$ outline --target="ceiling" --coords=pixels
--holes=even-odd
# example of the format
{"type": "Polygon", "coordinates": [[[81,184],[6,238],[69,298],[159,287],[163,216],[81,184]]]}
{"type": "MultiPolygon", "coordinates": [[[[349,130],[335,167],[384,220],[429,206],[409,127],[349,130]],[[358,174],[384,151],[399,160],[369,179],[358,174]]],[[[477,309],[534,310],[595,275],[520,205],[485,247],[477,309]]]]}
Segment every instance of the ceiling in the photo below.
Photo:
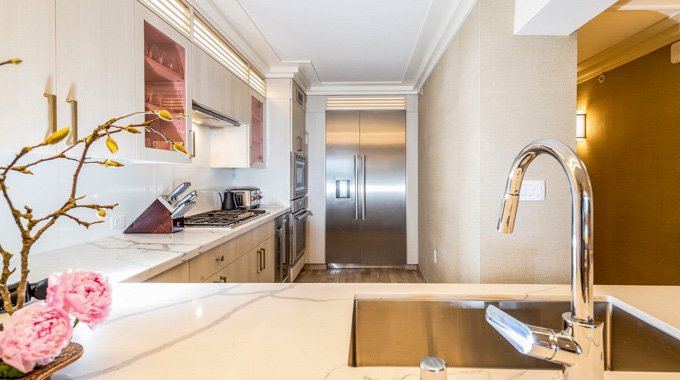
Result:
{"type": "Polygon", "coordinates": [[[260,60],[270,68],[267,77],[285,76],[295,72],[296,78],[303,76],[309,92],[328,93],[385,93],[394,92],[404,93],[417,91],[431,71],[474,3],[474,0],[275,0],[211,0],[212,4],[229,18],[230,23],[257,49],[260,60]]]}
{"type": "Polygon", "coordinates": [[[670,23],[674,21],[668,17],[676,17],[680,12],[680,0],[623,0],[617,2],[611,7],[581,27],[578,31],[578,63],[583,62],[660,23],[670,23]]]}

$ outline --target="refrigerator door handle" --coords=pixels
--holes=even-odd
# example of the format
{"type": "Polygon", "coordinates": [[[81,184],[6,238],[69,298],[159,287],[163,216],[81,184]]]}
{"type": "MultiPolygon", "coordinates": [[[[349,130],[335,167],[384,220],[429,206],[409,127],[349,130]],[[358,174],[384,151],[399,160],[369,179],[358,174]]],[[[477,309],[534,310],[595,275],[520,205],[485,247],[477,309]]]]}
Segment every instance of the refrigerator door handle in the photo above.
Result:
{"type": "Polygon", "coordinates": [[[359,177],[359,170],[358,155],[354,155],[354,172],[355,176],[354,180],[355,188],[355,220],[359,220],[359,183],[358,185],[359,177]]]}
{"type": "Polygon", "coordinates": [[[361,167],[362,188],[362,204],[361,208],[362,220],[366,220],[366,156],[362,154],[361,159],[361,163],[362,169],[361,167]]]}

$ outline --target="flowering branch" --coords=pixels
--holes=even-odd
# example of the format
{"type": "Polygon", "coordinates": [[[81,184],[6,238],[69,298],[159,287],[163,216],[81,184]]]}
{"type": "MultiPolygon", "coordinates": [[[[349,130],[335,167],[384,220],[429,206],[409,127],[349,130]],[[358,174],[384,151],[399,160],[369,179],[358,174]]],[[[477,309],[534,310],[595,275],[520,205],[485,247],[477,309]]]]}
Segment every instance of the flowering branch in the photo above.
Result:
{"type": "MultiPolygon", "coordinates": [[[[113,210],[118,204],[109,205],[83,204],[78,203],[86,196],[77,197],[77,187],[80,174],[84,165],[93,164],[109,167],[123,167],[121,163],[107,159],[103,161],[89,160],[88,153],[93,144],[104,137],[107,148],[114,154],[118,151],[118,145],[111,136],[123,132],[134,134],[141,134],[141,129],[158,134],[171,145],[173,149],[185,154],[189,154],[183,145],[170,139],[166,134],[151,126],[157,120],[171,121],[173,116],[186,117],[183,113],[172,114],[167,111],[150,111],[146,112],[136,112],[112,119],[94,129],[93,133],[77,141],[57,154],[18,166],[19,161],[37,148],[57,144],[69,135],[70,126],[59,130],[48,137],[42,142],[30,147],[24,147],[8,166],[0,166],[0,190],[9,208],[15,223],[21,234],[22,246],[20,250],[21,264],[21,278],[18,286],[16,307],[12,306],[7,281],[17,268],[10,269],[10,260],[14,255],[0,246],[0,251],[3,261],[3,269],[0,278],[0,292],[4,307],[11,314],[24,306],[28,269],[28,256],[31,248],[40,237],[63,216],[86,228],[104,221],[87,222],[69,214],[72,210],[85,208],[97,211],[99,217],[106,217],[106,210],[113,210]],[[59,209],[45,216],[38,218],[34,217],[32,208],[25,206],[23,212],[14,204],[6,184],[9,172],[27,175],[33,175],[31,168],[43,163],[63,159],[77,162],[69,197],[59,209]],[[133,123],[117,125],[122,120],[141,114],[156,114],[156,117],[141,123],[133,123]],[[83,150],[78,158],[67,157],[66,154],[77,146],[82,146],[83,150]]],[[[11,59],[0,63],[1,65],[21,63],[21,59],[11,59]]]]}

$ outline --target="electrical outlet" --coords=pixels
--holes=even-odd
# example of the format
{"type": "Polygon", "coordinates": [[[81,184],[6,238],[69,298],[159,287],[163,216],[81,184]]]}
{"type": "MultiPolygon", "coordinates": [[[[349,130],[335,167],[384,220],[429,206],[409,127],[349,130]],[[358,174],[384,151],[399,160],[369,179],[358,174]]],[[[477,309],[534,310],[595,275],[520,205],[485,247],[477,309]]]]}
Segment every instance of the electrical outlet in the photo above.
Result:
{"type": "Polygon", "coordinates": [[[121,229],[125,228],[126,224],[126,216],[124,215],[120,215],[116,216],[111,216],[110,220],[111,226],[109,227],[113,230],[114,229],[121,229]]]}
{"type": "Polygon", "coordinates": [[[433,258],[434,260],[435,265],[437,262],[437,252],[438,251],[434,250],[433,258]]]}

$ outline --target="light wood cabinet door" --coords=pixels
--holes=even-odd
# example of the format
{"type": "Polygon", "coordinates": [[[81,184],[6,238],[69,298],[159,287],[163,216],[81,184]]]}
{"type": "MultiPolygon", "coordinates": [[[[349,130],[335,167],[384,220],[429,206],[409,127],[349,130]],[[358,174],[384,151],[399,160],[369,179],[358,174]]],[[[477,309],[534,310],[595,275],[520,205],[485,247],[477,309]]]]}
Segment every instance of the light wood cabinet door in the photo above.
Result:
{"type": "MultiPolygon", "coordinates": [[[[144,110],[143,104],[135,104],[135,0],[57,0],[56,15],[56,55],[57,77],[58,124],[60,128],[71,126],[71,134],[68,140],[72,141],[88,135],[98,126],[112,118],[144,110]]],[[[136,136],[129,133],[119,133],[112,136],[117,142],[120,150],[113,156],[102,141],[94,144],[90,151],[90,156],[135,159],[136,149],[135,144],[136,136]]],[[[65,140],[61,146],[65,147],[70,142],[65,140]]]]}
{"type": "MultiPolygon", "coordinates": [[[[0,149],[18,151],[23,147],[39,143],[57,127],[56,123],[51,123],[53,110],[58,105],[56,101],[52,103],[46,95],[56,95],[55,32],[55,0],[0,0],[0,61],[15,58],[23,59],[23,63],[19,65],[5,65],[0,68],[0,130],[2,134],[0,141],[0,149]]],[[[41,147],[41,152],[49,153],[56,152],[56,146],[41,147]]]]}
{"type": "Polygon", "coordinates": [[[186,283],[190,282],[189,277],[189,262],[185,262],[180,264],[145,281],[145,283],[186,283]]]}
{"type": "Polygon", "coordinates": [[[248,258],[247,282],[252,283],[265,283],[274,282],[274,276],[275,272],[274,265],[274,237],[271,237],[252,250],[247,254],[248,258]]]}
{"type": "Polygon", "coordinates": [[[300,153],[307,156],[306,128],[306,114],[302,107],[293,99],[292,102],[292,145],[293,151],[300,153]]]}
{"type": "Polygon", "coordinates": [[[271,237],[261,245],[263,261],[263,270],[259,273],[258,282],[265,283],[273,283],[275,279],[275,251],[274,253],[275,245],[275,237],[271,237]]]}

